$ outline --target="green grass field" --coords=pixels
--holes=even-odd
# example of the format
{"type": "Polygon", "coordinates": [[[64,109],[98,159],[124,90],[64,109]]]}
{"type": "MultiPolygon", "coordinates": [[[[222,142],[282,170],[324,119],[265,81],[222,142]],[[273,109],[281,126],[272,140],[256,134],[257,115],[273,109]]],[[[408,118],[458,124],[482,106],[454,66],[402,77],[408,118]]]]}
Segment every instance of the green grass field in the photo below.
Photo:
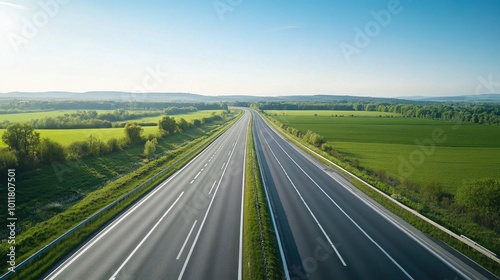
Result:
{"type": "Polygon", "coordinates": [[[396,114],[373,112],[316,111],[267,111],[267,113],[287,125],[303,131],[311,130],[321,135],[347,158],[359,160],[361,166],[374,170],[385,170],[389,175],[402,179],[409,179],[420,183],[431,182],[438,182],[443,184],[452,192],[467,179],[475,179],[487,177],[500,178],[500,127],[465,123],[460,124],[438,121],[400,117],[396,114]],[[396,117],[379,117],[379,115],[391,115],[396,117]],[[334,115],[344,115],[344,117],[331,117],[334,115]],[[410,164],[405,164],[405,160],[410,164]]]}
{"type": "MultiPolygon", "coordinates": [[[[40,138],[49,138],[66,146],[75,141],[85,140],[91,135],[105,141],[110,138],[115,138],[119,139],[125,136],[124,132],[124,128],[104,128],[102,129],[37,129],[36,131],[40,133],[40,138]]],[[[158,129],[156,126],[151,126],[149,127],[143,127],[144,131],[142,135],[146,136],[151,133],[155,134],[158,129]]],[[[6,147],[6,144],[2,141],[0,144],[0,148],[2,147],[6,147]]],[[[0,129],[0,134],[1,136],[6,129],[0,129]]]]}
{"type": "MultiPolygon", "coordinates": [[[[37,129],[36,131],[40,133],[41,138],[50,138],[66,146],[75,141],[85,140],[87,138],[91,135],[105,141],[110,138],[120,138],[124,137],[124,128],[104,128],[102,129],[37,129]]],[[[49,116],[48,113],[52,114],[52,116],[61,115],[67,113],[76,112],[76,110],[65,110],[61,111],[56,111],[37,113],[15,114],[0,115],[0,121],[2,121],[1,117],[4,117],[12,122],[21,122],[42,117],[49,116]],[[11,116],[10,119],[5,116],[11,116]],[[15,119],[11,117],[15,115],[15,119]]],[[[194,112],[185,114],[173,115],[176,119],[183,118],[189,121],[196,119],[200,119],[203,117],[210,117],[214,112],[217,113],[223,112],[220,110],[204,110],[202,111],[194,112]]],[[[143,123],[150,122],[156,122],[163,116],[158,116],[156,117],[152,117],[129,120],[131,122],[139,122],[143,123]]],[[[146,126],[144,127],[143,135],[153,134],[157,132],[158,128],[154,126],[146,126]]],[[[0,148],[7,146],[0,138],[0,148]]],[[[3,135],[4,129],[0,129],[0,135],[3,135]]],[[[97,112],[104,112],[107,110],[101,110],[97,112]]]]}
{"type": "MultiPolygon", "coordinates": [[[[209,117],[213,114],[211,113],[219,114],[223,111],[221,110],[204,110],[200,111],[183,114],[173,115],[170,116],[178,119],[183,118],[188,122],[194,119],[200,119],[204,117],[209,117]]],[[[162,115],[163,116],[151,117],[147,117],[133,120],[135,121],[143,123],[157,122],[164,116],[162,115]]]]}
{"type": "MultiPolygon", "coordinates": [[[[61,116],[67,114],[76,113],[78,110],[55,110],[51,111],[34,112],[26,113],[4,114],[0,114],[0,122],[7,120],[12,123],[19,122],[27,122],[31,120],[44,118],[45,117],[54,117],[61,116]]],[[[89,110],[91,111],[95,111],[100,114],[101,113],[109,113],[115,110],[89,110]]],[[[90,111],[88,110],[80,110],[81,111],[90,111]]]]}

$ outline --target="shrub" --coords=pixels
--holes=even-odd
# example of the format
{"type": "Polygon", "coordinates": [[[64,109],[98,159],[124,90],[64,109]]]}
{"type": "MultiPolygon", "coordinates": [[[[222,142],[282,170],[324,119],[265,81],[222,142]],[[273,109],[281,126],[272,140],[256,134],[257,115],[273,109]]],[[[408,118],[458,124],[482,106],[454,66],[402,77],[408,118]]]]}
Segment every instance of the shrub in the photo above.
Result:
{"type": "Polygon", "coordinates": [[[498,229],[500,228],[500,180],[489,178],[484,179],[467,181],[459,188],[457,190],[455,197],[457,204],[458,204],[468,210],[471,215],[479,222],[486,226],[489,226],[498,229]]]}
{"type": "Polygon", "coordinates": [[[59,143],[47,138],[43,138],[39,145],[39,147],[40,159],[42,163],[63,162],[65,161],[66,156],[66,152],[64,146],[59,143]]]}
{"type": "Polygon", "coordinates": [[[119,141],[115,138],[111,138],[107,140],[107,144],[109,151],[110,152],[114,152],[120,149],[119,141]]]}
{"type": "Polygon", "coordinates": [[[156,145],[157,147],[158,142],[156,138],[154,138],[154,139],[146,141],[144,149],[144,156],[148,159],[150,159],[154,154],[156,150],[156,145]]]}
{"type": "Polygon", "coordinates": [[[142,127],[136,123],[127,123],[125,126],[125,135],[130,144],[137,144],[142,142],[143,140],[141,135],[143,131],[142,127]]]}
{"type": "Polygon", "coordinates": [[[88,141],[75,141],[70,144],[66,149],[67,153],[67,158],[71,160],[77,159],[88,156],[91,152],[91,149],[88,141]]]}
{"type": "Polygon", "coordinates": [[[15,151],[9,148],[2,148],[4,149],[0,149],[0,171],[2,171],[6,170],[10,168],[14,168],[18,166],[18,159],[15,151]]]}

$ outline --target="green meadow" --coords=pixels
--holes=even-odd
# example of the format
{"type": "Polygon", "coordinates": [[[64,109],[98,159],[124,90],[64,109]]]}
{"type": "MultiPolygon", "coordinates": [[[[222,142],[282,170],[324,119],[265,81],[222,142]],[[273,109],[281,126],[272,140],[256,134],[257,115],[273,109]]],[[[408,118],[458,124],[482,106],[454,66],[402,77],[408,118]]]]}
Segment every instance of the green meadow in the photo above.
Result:
{"type": "MultiPolygon", "coordinates": [[[[204,117],[209,117],[213,114],[211,113],[219,114],[223,111],[221,110],[201,110],[201,111],[186,113],[185,114],[171,115],[171,117],[173,117],[177,119],[183,118],[188,122],[193,120],[194,119],[200,119],[204,117]]],[[[139,118],[132,121],[136,121],[140,123],[146,123],[157,122],[164,116],[162,115],[162,116],[151,117],[139,118]]]]}
{"type": "Polygon", "coordinates": [[[270,111],[265,111],[283,123],[304,132],[311,130],[321,135],[348,159],[359,161],[360,166],[376,171],[386,171],[388,175],[404,180],[408,179],[421,183],[435,182],[443,184],[452,192],[465,180],[482,178],[487,177],[500,178],[500,127],[467,123],[458,123],[401,117],[397,114],[376,112],[326,111],[270,111]]]}
{"type": "Polygon", "coordinates": [[[95,111],[100,114],[103,113],[110,113],[115,110],[54,110],[52,111],[27,112],[23,113],[4,114],[0,114],[0,122],[7,120],[12,123],[19,122],[27,122],[31,120],[44,118],[45,117],[54,117],[61,116],[67,114],[75,113],[78,111],[95,111]]]}
{"type": "MultiPolygon", "coordinates": [[[[97,128],[95,129],[36,129],[36,131],[40,133],[41,138],[49,138],[66,146],[75,141],[85,140],[91,135],[105,141],[110,138],[119,138],[124,137],[124,128],[97,128]]],[[[59,110],[57,111],[31,113],[9,114],[0,115],[0,122],[4,120],[8,120],[13,123],[16,122],[26,122],[32,119],[54,116],[63,115],[67,113],[73,113],[77,110],[59,110]]],[[[175,115],[171,116],[177,119],[182,118],[186,119],[188,121],[195,119],[200,119],[204,117],[210,117],[214,113],[218,113],[223,112],[220,110],[204,110],[183,114],[175,115]]],[[[125,121],[124,122],[156,123],[163,117],[162,116],[142,118],[125,121]]],[[[156,133],[158,129],[156,126],[144,126],[143,136],[156,133]]],[[[113,112],[113,110],[96,110],[98,113],[113,112]]],[[[6,144],[0,139],[0,148],[6,147],[6,144]]],[[[0,129],[0,135],[3,135],[4,129],[0,129]]]]}

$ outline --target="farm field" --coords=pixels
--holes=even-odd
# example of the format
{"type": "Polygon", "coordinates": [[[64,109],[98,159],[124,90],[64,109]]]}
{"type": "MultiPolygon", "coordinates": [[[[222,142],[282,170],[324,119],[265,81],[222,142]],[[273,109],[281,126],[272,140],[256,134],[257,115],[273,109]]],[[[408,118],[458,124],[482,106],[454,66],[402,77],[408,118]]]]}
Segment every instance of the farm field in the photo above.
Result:
{"type": "MultiPolygon", "coordinates": [[[[124,128],[98,128],[94,129],[36,129],[36,131],[40,133],[40,138],[49,138],[66,146],[75,141],[83,140],[87,138],[91,135],[105,141],[110,138],[119,138],[124,137],[124,128]]],[[[76,110],[61,110],[59,111],[19,114],[12,114],[0,115],[0,122],[4,120],[8,120],[12,122],[23,122],[42,117],[46,117],[49,112],[53,116],[76,112],[76,110]],[[6,118],[6,116],[11,116],[11,118],[6,118]]],[[[222,110],[205,110],[201,111],[184,114],[173,115],[176,119],[183,118],[190,122],[193,119],[200,119],[203,117],[210,117],[213,112],[220,113],[222,110]]],[[[123,122],[156,122],[163,116],[153,117],[143,118],[125,121],[123,122]]],[[[156,133],[158,129],[156,126],[143,126],[144,131],[142,135],[147,136],[147,135],[156,133]]],[[[99,113],[108,112],[112,112],[112,110],[95,110],[99,113]]],[[[6,144],[0,139],[0,148],[6,147],[6,144]]],[[[0,129],[0,135],[3,135],[4,129],[0,129]]]]}
{"type": "MultiPolygon", "coordinates": [[[[115,110],[95,110],[60,110],[46,111],[34,112],[24,113],[4,114],[0,114],[0,122],[7,120],[12,123],[19,122],[27,122],[34,119],[38,119],[46,117],[54,117],[61,116],[67,114],[75,113],[78,111],[95,111],[99,114],[104,113],[111,113],[115,110]]],[[[135,111],[137,112],[144,112],[142,111],[135,111]]]]}
{"type": "Polygon", "coordinates": [[[341,154],[350,159],[358,159],[361,166],[377,171],[381,170],[386,171],[388,175],[404,180],[409,179],[418,183],[437,182],[443,184],[451,193],[466,180],[488,177],[500,178],[500,134],[500,127],[465,123],[461,124],[421,119],[395,117],[377,117],[382,113],[376,112],[351,112],[347,113],[340,111],[265,111],[283,123],[304,132],[311,130],[321,135],[337,149],[341,154]],[[355,117],[331,117],[340,114],[349,115],[354,114],[355,117]]]}
{"type": "MultiPolygon", "coordinates": [[[[203,111],[192,112],[184,114],[173,115],[169,115],[177,119],[183,118],[188,122],[194,119],[200,119],[204,117],[209,117],[213,114],[211,113],[219,114],[223,111],[221,110],[201,110],[203,111]]],[[[145,123],[156,122],[160,120],[163,116],[162,114],[162,116],[150,117],[141,118],[132,120],[141,123],[145,123]]]]}

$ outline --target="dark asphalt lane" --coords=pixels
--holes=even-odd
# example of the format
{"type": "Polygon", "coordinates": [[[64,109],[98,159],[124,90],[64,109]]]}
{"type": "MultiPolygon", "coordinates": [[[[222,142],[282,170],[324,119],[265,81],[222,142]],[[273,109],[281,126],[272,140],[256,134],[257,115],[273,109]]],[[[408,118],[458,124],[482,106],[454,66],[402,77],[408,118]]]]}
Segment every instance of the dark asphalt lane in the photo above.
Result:
{"type": "Polygon", "coordinates": [[[241,264],[241,229],[243,174],[245,149],[250,113],[246,112],[244,116],[199,155],[115,220],[60,265],[49,272],[46,279],[93,279],[239,279],[241,264]]]}
{"type": "Polygon", "coordinates": [[[257,113],[253,112],[254,120],[254,135],[258,152],[262,161],[263,172],[271,198],[272,205],[288,268],[290,279],[489,279],[492,275],[483,275],[457,259],[433,249],[432,240],[423,240],[411,233],[416,229],[407,230],[394,223],[380,211],[364,202],[331,176],[324,171],[325,168],[285,140],[269,127],[257,113]]]}

